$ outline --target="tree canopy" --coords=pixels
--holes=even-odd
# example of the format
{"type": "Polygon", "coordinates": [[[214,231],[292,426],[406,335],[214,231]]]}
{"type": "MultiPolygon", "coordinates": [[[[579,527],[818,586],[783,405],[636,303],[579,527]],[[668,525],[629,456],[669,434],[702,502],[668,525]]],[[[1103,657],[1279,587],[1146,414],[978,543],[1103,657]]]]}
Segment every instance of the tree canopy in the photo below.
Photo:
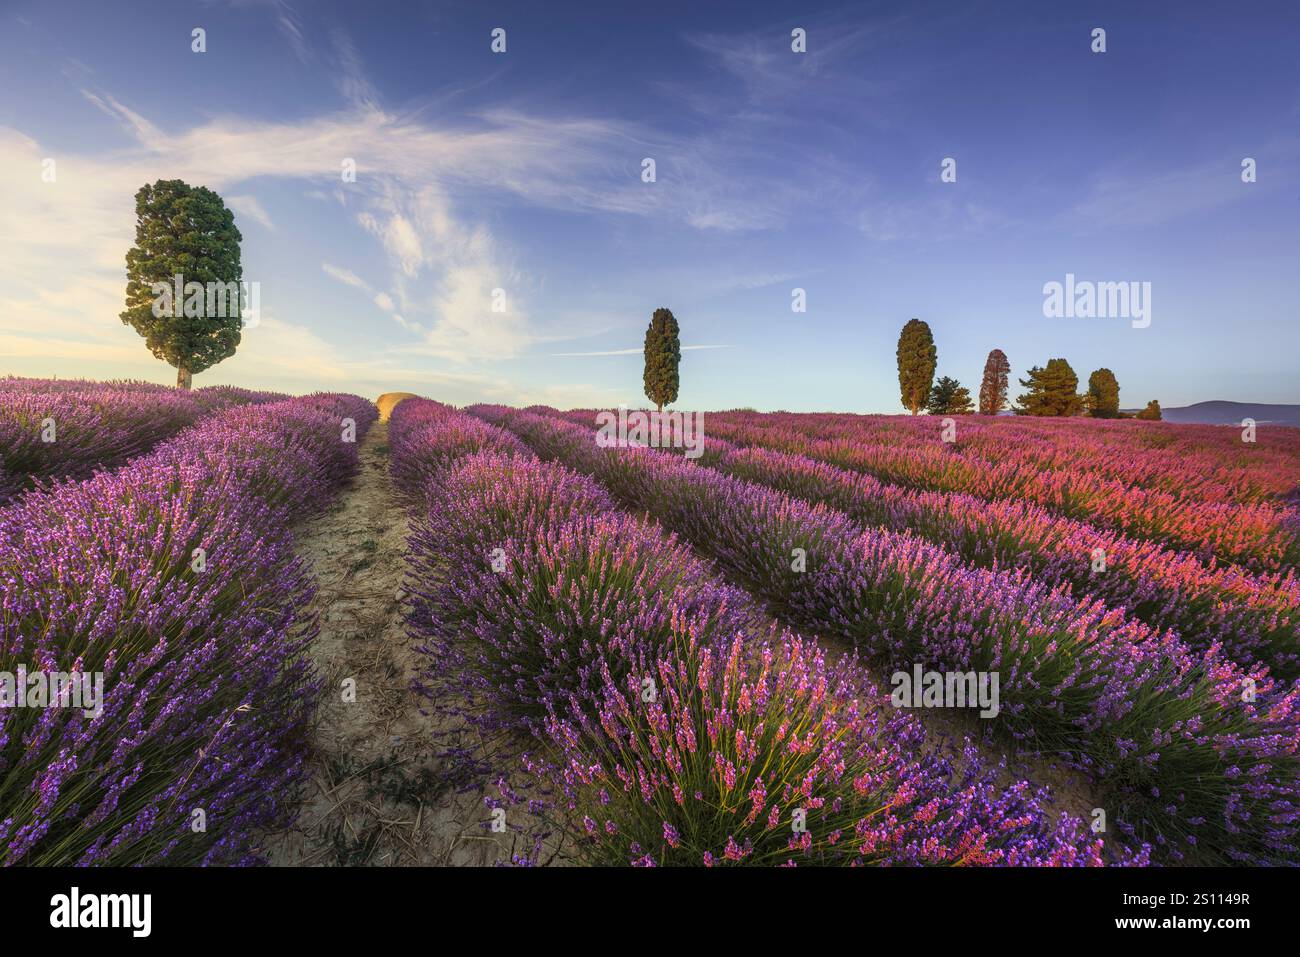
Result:
{"type": "Polygon", "coordinates": [[[1145,408],[1136,414],[1135,418],[1141,420],[1158,421],[1162,419],[1162,413],[1158,401],[1153,399],[1148,404],[1145,408]]]}
{"type": "Polygon", "coordinates": [[[1082,410],[1083,400],[1077,393],[1079,379],[1066,359],[1052,358],[1045,368],[1035,366],[1029,370],[1028,379],[1019,379],[1020,385],[1029,391],[1018,397],[1017,414],[1036,416],[1075,416],[1082,410]]]}
{"type": "Polygon", "coordinates": [[[939,379],[930,392],[926,410],[930,415],[966,415],[974,411],[969,390],[960,385],[959,381],[946,375],[939,379]]]}
{"type": "Polygon", "coordinates": [[[136,241],[126,255],[127,276],[126,307],[119,318],[142,336],[152,354],[177,368],[177,386],[188,388],[194,375],[233,355],[241,340],[242,313],[239,284],[243,281],[240,254],[241,235],[220,195],[204,187],[193,187],[180,180],[161,180],[141,188],[136,195],[136,241]],[[178,291],[174,285],[179,274],[183,285],[178,291]]]}
{"type": "Polygon", "coordinates": [[[927,323],[915,318],[905,324],[900,334],[897,349],[897,357],[901,402],[913,415],[917,414],[928,401],[937,364],[937,352],[931,331],[927,323]]]}
{"type": "Polygon", "coordinates": [[[979,413],[986,415],[995,415],[1006,406],[1008,390],[1008,377],[1010,370],[1010,365],[1004,351],[994,348],[988,355],[985,366],[979,394],[979,413]]]}
{"type": "Polygon", "coordinates": [[[1087,404],[1089,416],[1097,418],[1119,418],[1120,389],[1118,382],[1112,371],[1107,368],[1102,368],[1090,373],[1087,404]]]}
{"type": "Polygon", "coordinates": [[[677,401],[679,389],[679,367],[681,355],[678,324],[672,312],[666,308],[655,309],[645,335],[644,346],[644,390],[647,397],[661,412],[663,407],[677,401]]]}

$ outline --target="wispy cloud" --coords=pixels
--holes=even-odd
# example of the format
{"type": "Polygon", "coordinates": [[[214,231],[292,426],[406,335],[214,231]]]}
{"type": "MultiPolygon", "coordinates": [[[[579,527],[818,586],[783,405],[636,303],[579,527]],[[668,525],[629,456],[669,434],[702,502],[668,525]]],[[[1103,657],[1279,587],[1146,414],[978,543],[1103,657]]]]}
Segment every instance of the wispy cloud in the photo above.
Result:
{"type": "Polygon", "coordinates": [[[277,30],[288,44],[299,62],[305,64],[311,62],[314,58],[312,49],[306,37],[302,20],[292,6],[285,0],[203,0],[208,5],[223,4],[235,8],[265,8],[273,18],[277,30]]]}
{"type": "Polygon", "coordinates": [[[321,263],[322,270],[333,278],[345,284],[368,292],[372,291],[370,285],[350,270],[327,263],[321,263]]]}
{"type": "Polygon", "coordinates": [[[378,93],[366,77],[361,59],[355,48],[349,35],[340,28],[335,28],[331,33],[331,42],[335,51],[337,82],[340,92],[348,103],[355,108],[364,111],[374,111],[379,108],[380,100],[378,93]]]}
{"type": "Polygon", "coordinates": [[[1093,230],[1158,225],[1201,214],[1252,198],[1262,193],[1293,189],[1298,177],[1293,171],[1300,156],[1300,138],[1272,138],[1268,143],[1250,149],[1251,154],[1265,171],[1254,184],[1245,184],[1241,179],[1242,155],[1224,153],[1201,161],[1179,166],[1126,163],[1116,164],[1096,176],[1083,200],[1069,209],[1063,218],[1066,223],[1082,230],[1093,230]]]}
{"type": "Polygon", "coordinates": [[[157,127],[107,94],[101,95],[89,90],[82,89],[82,94],[85,98],[108,116],[118,122],[127,133],[131,135],[144,147],[151,149],[161,149],[165,143],[165,136],[157,127]]]}
{"type": "MultiPolygon", "coordinates": [[[[464,209],[481,190],[504,192],[530,204],[622,210],[626,205],[594,188],[607,148],[622,135],[598,121],[574,120],[546,124],[510,113],[499,113],[471,128],[440,128],[399,120],[373,105],[369,85],[351,83],[354,103],[347,112],[279,123],[218,116],[186,130],[166,132],[110,94],[85,90],[86,99],[122,125],[136,145],[110,154],[58,155],[58,180],[47,184],[38,179],[46,151],[34,140],[12,129],[0,128],[0,165],[33,175],[0,179],[0,225],[23,240],[21,252],[0,266],[6,280],[0,321],[17,329],[38,330],[34,300],[21,298],[22,286],[85,285],[87,274],[69,275],[67,263],[78,262],[120,282],[124,254],[132,241],[133,196],[140,184],[164,177],[202,184],[226,193],[235,211],[273,230],[274,225],[257,199],[237,188],[255,178],[296,179],[322,190],[330,183],[358,227],[375,241],[388,260],[390,290],[403,329],[423,336],[413,353],[459,362],[517,356],[542,335],[530,322],[527,297],[535,282],[517,269],[485,223],[470,221],[464,209]],[[339,181],[344,158],[356,159],[357,182],[339,181]],[[503,290],[506,309],[495,311],[497,289],[503,290]],[[568,143],[564,149],[547,148],[556,141],[568,143]]],[[[120,307],[120,288],[93,311],[101,315],[120,307]]],[[[326,274],[352,284],[361,279],[354,273],[325,265],[326,274]]]]}
{"type": "Polygon", "coordinates": [[[225,198],[228,206],[235,212],[246,216],[271,231],[275,231],[275,226],[269,216],[256,197],[249,195],[234,195],[225,198]]]}

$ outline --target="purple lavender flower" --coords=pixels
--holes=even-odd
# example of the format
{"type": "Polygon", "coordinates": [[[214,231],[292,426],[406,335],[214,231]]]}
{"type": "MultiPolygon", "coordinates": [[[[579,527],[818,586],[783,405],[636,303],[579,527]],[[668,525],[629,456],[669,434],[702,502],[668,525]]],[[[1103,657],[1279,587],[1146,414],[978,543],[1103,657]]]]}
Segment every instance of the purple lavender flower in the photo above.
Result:
{"type": "Polygon", "coordinates": [[[253,862],[254,835],[290,820],[304,772],[305,749],[316,684],[301,651],[317,627],[306,611],[314,589],[293,549],[287,523],[319,507],[356,466],[356,446],[342,439],[341,419],[352,418],[360,436],[378,414],[370,403],[355,396],[319,395],[219,412],[115,472],[35,490],[0,512],[0,671],[14,673],[19,665],[53,671],[103,673],[104,700],[98,715],[68,708],[0,709],[0,819],[7,821],[0,842],[0,864],[212,864],[253,862]],[[205,830],[192,826],[201,810],[205,830]]]}

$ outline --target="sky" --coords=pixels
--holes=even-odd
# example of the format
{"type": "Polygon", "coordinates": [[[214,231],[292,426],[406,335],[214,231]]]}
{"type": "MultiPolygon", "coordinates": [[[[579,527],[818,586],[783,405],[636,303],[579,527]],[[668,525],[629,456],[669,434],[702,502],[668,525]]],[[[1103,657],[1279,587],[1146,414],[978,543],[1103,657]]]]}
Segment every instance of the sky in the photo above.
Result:
{"type": "Polygon", "coordinates": [[[673,309],[683,345],[679,407],[901,412],[895,358],[898,330],[913,316],[927,321],[936,339],[939,370],[977,391],[988,350],[1002,348],[1017,378],[1053,357],[1067,358],[1083,382],[1099,366],[1115,371],[1124,407],[1204,401],[1299,402],[1300,6],[1289,2],[1015,3],[543,3],[230,0],[113,3],[0,1],[0,374],[176,381],[121,319],[137,188],[164,177],[216,189],[237,217],[245,279],[259,284],[261,313],[234,355],[195,381],[288,391],[416,392],[456,404],[643,405],[641,344],[654,309],[673,309]],[[1149,284],[1149,325],[1121,317],[1045,316],[1045,283],[1075,281],[1149,284]],[[492,51],[495,29],[505,30],[505,52],[492,51]]]}

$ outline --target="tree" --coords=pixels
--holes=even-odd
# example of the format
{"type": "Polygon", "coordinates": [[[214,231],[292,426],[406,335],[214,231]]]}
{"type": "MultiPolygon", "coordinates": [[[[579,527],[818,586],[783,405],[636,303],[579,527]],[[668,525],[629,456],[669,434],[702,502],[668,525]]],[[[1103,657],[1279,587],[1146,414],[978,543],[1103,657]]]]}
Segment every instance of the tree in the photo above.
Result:
{"type": "Polygon", "coordinates": [[[930,415],[965,415],[974,412],[969,391],[953,378],[945,376],[940,378],[931,391],[926,409],[930,415]]]}
{"type": "Polygon", "coordinates": [[[662,411],[663,406],[677,401],[679,386],[679,367],[681,355],[678,324],[672,312],[666,308],[655,309],[645,335],[644,348],[644,388],[647,398],[656,404],[658,411],[662,411]]]}
{"type": "Polygon", "coordinates": [[[1119,384],[1112,371],[1106,368],[1101,368],[1090,374],[1087,398],[1087,407],[1090,416],[1100,418],[1119,418],[1119,384]]]}
{"type": "Polygon", "coordinates": [[[1157,400],[1151,400],[1146,407],[1135,415],[1135,418],[1140,420],[1159,421],[1162,419],[1162,415],[1160,406],[1157,400]]]}
{"type": "Polygon", "coordinates": [[[913,318],[903,327],[898,342],[897,357],[901,399],[903,405],[915,416],[925,404],[929,397],[937,364],[937,352],[929,326],[924,321],[913,318]]]}
{"type": "Polygon", "coordinates": [[[1078,377],[1064,358],[1054,358],[1049,360],[1046,368],[1036,367],[1031,368],[1028,379],[1019,379],[1020,384],[1029,390],[1018,398],[1017,414],[1036,416],[1076,416],[1082,409],[1082,398],[1077,393],[1078,377]]]}
{"type": "Polygon", "coordinates": [[[239,243],[243,240],[232,215],[218,194],[204,187],[192,187],[180,180],[161,180],[141,188],[136,195],[136,242],[126,255],[127,274],[126,307],[119,317],[139,333],[154,356],[176,367],[178,388],[190,388],[192,376],[233,355],[241,339],[242,313],[240,297],[242,274],[239,243]],[[181,296],[173,295],[176,275],[182,276],[181,296]]]}
{"type": "Polygon", "coordinates": [[[1006,406],[1008,386],[1008,375],[1010,371],[1010,365],[1006,356],[1000,349],[993,349],[987,357],[979,394],[979,413],[986,415],[996,415],[1006,406]]]}

